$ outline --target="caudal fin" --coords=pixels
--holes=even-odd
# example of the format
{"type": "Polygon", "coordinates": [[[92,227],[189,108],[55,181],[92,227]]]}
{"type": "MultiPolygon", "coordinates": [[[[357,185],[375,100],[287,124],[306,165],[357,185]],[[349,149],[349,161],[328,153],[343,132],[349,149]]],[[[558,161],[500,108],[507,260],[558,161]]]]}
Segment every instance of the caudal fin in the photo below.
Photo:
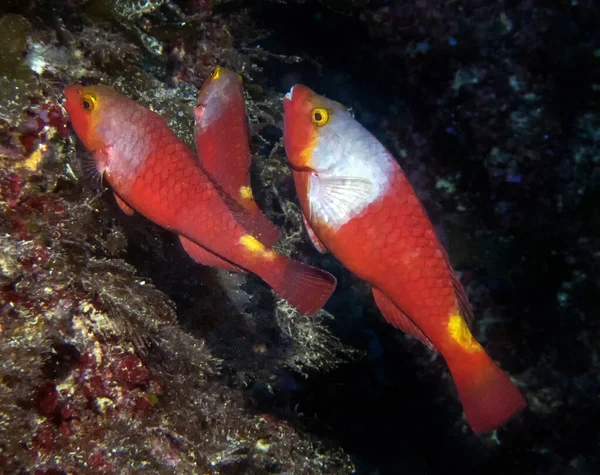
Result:
{"type": "Polygon", "coordinates": [[[337,281],[335,277],[327,272],[281,255],[277,255],[275,259],[267,263],[264,268],[255,272],[273,288],[277,294],[286,300],[304,314],[310,315],[315,313],[323,307],[335,289],[337,281]]]}
{"type": "Polygon", "coordinates": [[[451,372],[469,425],[475,433],[483,433],[491,431],[499,427],[523,409],[526,405],[525,399],[506,373],[501,370],[489,357],[483,350],[474,353],[461,353],[458,357],[446,358],[451,372]]]}

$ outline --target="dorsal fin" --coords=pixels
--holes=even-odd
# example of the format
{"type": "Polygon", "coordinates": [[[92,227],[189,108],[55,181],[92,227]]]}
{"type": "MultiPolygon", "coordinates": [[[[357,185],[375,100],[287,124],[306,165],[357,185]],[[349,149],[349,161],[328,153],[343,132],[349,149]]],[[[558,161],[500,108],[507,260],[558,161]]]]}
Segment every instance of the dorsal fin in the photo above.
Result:
{"type": "Polygon", "coordinates": [[[451,265],[448,253],[438,239],[439,247],[441,250],[444,258],[449,270],[453,285],[460,312],[469,327],[471,327],[474,316],[472,307],[468,299],[467,293],[451,265]]]}
{"type": "MultiPolygon", "coordinates": [[[[441,251],[449,271],[460,313],[466,322],[469,328],[471,327],[474,316],[472,308],[465,290],[451,264],[449,256],[445,248],[439,239],[439,238],[433,229],[431,231],[437,243],[438,247],[441,251]]],[[[418,201],[425,216],[429,219],[427,211],[420,200],[418,201]]]]}
{"type": "Polygon", "coordinates": [[[373,286],[372,291],[375,302],[387,321],[395,327],[400,329],[416,338],[431,349],[437,351],[433,343],[417,325],[397,306],[382,292],[377,288],[373,286]]]}

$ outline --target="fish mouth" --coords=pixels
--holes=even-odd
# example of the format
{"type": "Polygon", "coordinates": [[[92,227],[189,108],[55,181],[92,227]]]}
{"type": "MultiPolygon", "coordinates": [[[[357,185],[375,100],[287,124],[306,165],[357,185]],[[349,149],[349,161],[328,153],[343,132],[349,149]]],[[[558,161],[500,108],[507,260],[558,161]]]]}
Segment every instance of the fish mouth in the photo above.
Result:
{"type": "Polygon", "coordinates": [[[81,86],[77,85],[71,85],[66,87],[64,92],[65,98],[64,103],[63,101],[63,106],[70,116],[72,112],[72,107],[74,103],[76,103],[79,97],[81,89],[81,86]]]}
{"type": "Polygon", "coordinates": [[[293,92],[295,86],[292,86],[292,87],[288,93],[286,93],[285,98],[285,100],[292,100],[293,92]]]}

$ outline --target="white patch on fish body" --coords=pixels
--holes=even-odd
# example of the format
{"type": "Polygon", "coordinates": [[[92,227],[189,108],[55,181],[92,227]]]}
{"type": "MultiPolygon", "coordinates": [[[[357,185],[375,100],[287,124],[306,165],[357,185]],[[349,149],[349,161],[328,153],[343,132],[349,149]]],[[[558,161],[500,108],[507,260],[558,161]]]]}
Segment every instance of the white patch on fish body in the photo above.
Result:
{"type": "Polygon", "coordinates": [[[161,117],[128,98],[107,96],[103,98],[105,106],[110,113],[104,115],[102,120],[97,124],[97,132],[102,138],[107,148],[97,155],[96,163],[100,173],[106,173],[112,177],[114,187],[117,182],[119,187],[117,191],[121,195],[129,191],[122,188],[131,186],[140,169],[156,145],[148,140],[154,130],[162,127],[169,128],[161,117]]]}
{"type": "Polygon", "coordinates": [[[221,115],[225,106],[226,98],[221,89],[218,89],[209,97],[206,103],[200,104],[198,106],[195,110],[195,124],[197,132],[202,132],[209,128],[221,115]]]}
{"type": "Polygon", "coordinates": [[[310,175],[308,198],[310,208],[309,222],[317,221],[337,230],[360,213],[367,207],[385,195],[399,165],[382,144],[344,109],[335,102],[330,113],[330,122],[319,129],[319,134],[310,158],[310,167],[316,171],[310,175]]]}
{"type": "Polygon", "coordinates": [[[242,94],[243,101],[243,93],[241,93],[241,84],[237,74],[224,72],[222,76],[217,80],[213,80],[200,94],[200,102],[195,110],[195,125],[197,133],[203,132],[220,117],[230,101],[232,100],[230,94],[242,94]]]}

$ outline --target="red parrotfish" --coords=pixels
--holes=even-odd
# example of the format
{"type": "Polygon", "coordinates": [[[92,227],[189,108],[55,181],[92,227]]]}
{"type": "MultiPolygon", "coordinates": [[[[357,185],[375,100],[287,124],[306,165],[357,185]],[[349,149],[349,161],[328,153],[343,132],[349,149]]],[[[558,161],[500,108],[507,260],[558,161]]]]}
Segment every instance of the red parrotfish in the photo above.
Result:
{"type": "Polygon", "coordinates": [[[65,89],[66,101],[65,106],[77,135],[92,155],[98,171],[111,186],[121,208],[130,215],[134,210],[160,226],[178,234],[185,249],[196,262],[236,271],[249,271],[258,275],[281,296],[303,313],[312,314],[321,308],[334,290],[336,279],[328,273],[282,255],[266,246],[256,237],[262,234],[261,222],[257,222],[254,216],[222,190],[222,186],[211,179],[198,163],[193,153],[171,130],[159,115],[106,86],[83,87],[73,84],[65,89]]]}
{"type": "Polygon", "coordinates": [[[472,312],[466,293],[450,263],[448,255],[439,240],[423,206],[396,160],[375,137],[354,119],[342,104],[326,98],[301,85],[295,85],[284,99],[284,140],[307,230],[316,248],[322,252],[329,250],[352,272],[371,284],[375,302],[388,322],[410,334],[441,354],[449,367],[468,423],[475,433],[488,432],[498,427],[525,407],[525,400],[510,378],[492,360],[472,335],[469,328],[472,312]]]}
{"type": "Polygon", "coordinates": [[[199,93],[198,104],[194,110],[195,120],[195,141],[197,156],[204,171],[216,182],[221,184],[223,191],[254,215],[263,230],[259,240],[267,246],[272,246],[280,236],[279,230],[260,210],[254,199],[251,186],[250,171],[252,157],[249,145],[248,130],[241,76],[231,70],[218,66],[204,83],[199,93]]]}

